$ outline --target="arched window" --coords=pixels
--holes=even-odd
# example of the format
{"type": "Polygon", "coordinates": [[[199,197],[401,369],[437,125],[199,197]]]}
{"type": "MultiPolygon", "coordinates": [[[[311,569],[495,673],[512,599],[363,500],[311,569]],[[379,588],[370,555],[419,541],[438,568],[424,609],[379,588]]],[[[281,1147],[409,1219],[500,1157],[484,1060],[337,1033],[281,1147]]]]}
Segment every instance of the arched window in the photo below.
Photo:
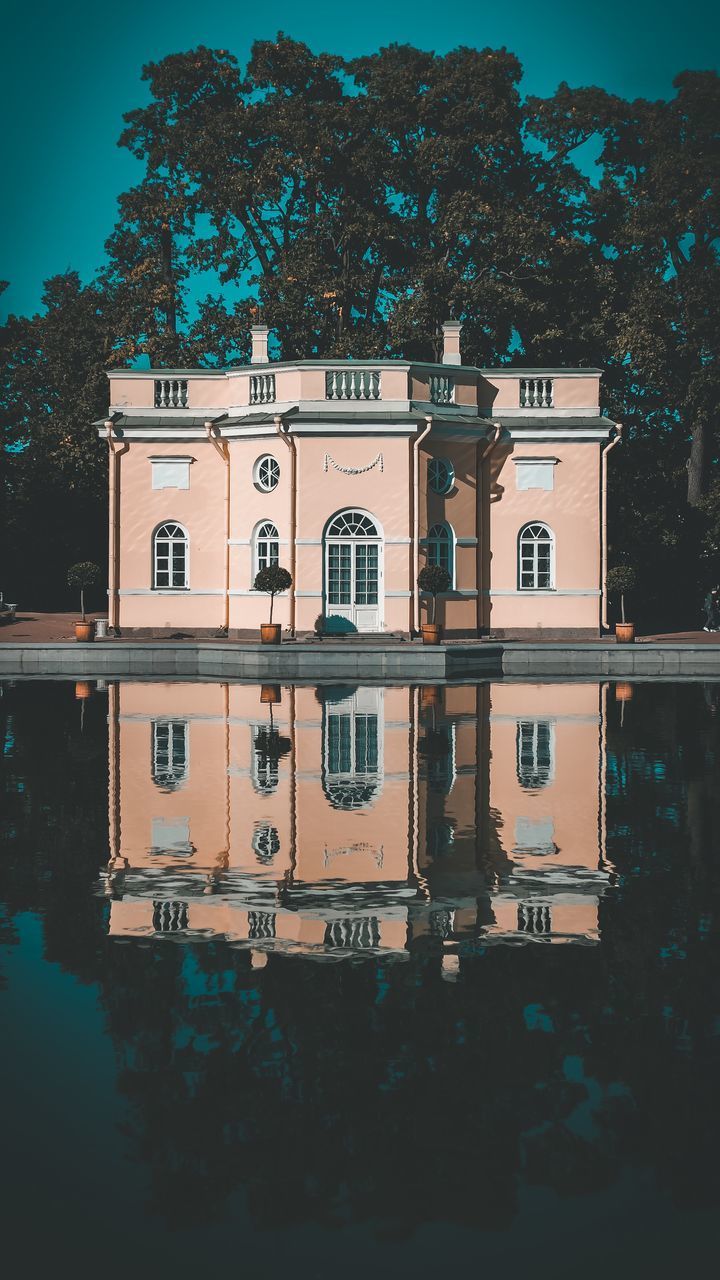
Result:
{"type": "Polygon", "coordinates": [[[277,527],[271,522],[264,522],[256,528],[254,536],[254,574],[268,567],[279,563],[279,535],[277,527]]]}
{"type": "Polygon", "coordinates": [[[256,488],[264,492],[270,492],[276,488],[279,482],[280,474],[280,466],[278,460],[271,455],[263,455],[256,462],[253,469],[253,480],[256,488]]]}
{"type": "Polygon", "coordinates": [[[454,482],[454,470],[451,463],[443,457],[435,457],[428,460],[428,480],[430,488],[436,493],[442,495],[448,493],[454,482]]]}
{"type": "Polygon", "coordinates": [[[379,531],[371,518],[362,512],[352,510],[343,512],[336,517],[327,528],[326,538],[343,537],[358,537],[379,538],[379,531]]]}
{"type": "Polygon", "coordinates": [[[157,529],[153,538],[153,588],[158,589],[187,589],[189,580],[188,569],[188,535],[181,525],[169,521],[157,529]]]}
{"type": "Polygon", "coordinates": [[[546,525],[539,523],[531,523],[522,528],[519,535],[518,574],[518,585],[521,590],[551,590],[554,586],[554,538],[552,532],[546,525]]]}
{"type": "Polygon", "coordinates": [[[451,582],[454,586],[454,537],[450,526],[445,523],[432,525],[428,533],[427,546],[428,550],[427,561],[429,565],[437,565],[446,569],[450,576],[451,582]]]}

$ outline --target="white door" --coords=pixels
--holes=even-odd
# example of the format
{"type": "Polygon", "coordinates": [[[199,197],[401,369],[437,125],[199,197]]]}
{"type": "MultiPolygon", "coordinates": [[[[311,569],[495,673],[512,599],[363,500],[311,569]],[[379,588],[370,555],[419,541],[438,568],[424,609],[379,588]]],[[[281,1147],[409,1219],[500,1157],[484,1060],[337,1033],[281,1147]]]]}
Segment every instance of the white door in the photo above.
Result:
{"type": "Polygon", "coordinates": [[[347,511],[334,518],[327,530],[325,542],[325,617],[327,631],[356,630],[360,632],[374,632],[382,629],[382,540],[378,529],[371,517],[360,511],[347,511]]]}

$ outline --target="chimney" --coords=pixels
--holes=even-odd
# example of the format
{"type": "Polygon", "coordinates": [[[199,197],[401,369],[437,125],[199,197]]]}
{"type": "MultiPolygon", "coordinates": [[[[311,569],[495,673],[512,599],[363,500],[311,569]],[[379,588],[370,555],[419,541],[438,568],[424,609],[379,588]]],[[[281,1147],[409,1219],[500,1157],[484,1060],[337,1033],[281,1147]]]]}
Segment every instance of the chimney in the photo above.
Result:
{"type": "Polygon", "coordinates": [[[460,349],[460,337],[462,329],[462,323],[454,320],[448,320],[442,325],[443,341],[443,348],[442,363],[449,365],[458,365],[462,364],[460,349]]]}
{"type": "Polygon", "coordinates": [[[251,364],[261,364],[268,363],[268,345],[269,329],[267,325],[263,324],[256,324],[251,326],[251,364]]]}

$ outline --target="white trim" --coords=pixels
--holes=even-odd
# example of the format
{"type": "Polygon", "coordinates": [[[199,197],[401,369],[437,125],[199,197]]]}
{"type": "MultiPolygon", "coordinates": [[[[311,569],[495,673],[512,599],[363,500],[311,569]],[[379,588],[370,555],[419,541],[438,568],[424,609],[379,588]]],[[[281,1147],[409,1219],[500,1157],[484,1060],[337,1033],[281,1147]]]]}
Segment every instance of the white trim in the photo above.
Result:
{"type": "Polygon", "coordinates": [[[456,537],[456,546],[465,547],[474,547],[478,545],[478,537],[470,536],[468,537],[456,537]]]}
{"type": "MultiPolygon", "coordinates": [[[[478,593],[477,589],[451,587],[445,592],[438,592],[438,597],[444,599],[452,599],[458,596],[470,598],[477,597],[478,593]]],[[[431,593],[420,590],[421,597],[429,597],[431,593]]],[[[385,594],[393,594],[389,592],[385,594]]]]}
{"type": "Polygon", "coordinates": [[[322,599],[323,591],[305,590],[297,590],[295,594],[299,597],[308,598],[317,598],[322,599]]]}
{"type": "Polygon", "coordinates": [[[119,596],[157,596],[161,597],[170,596],[221,596],[225,594],[224,589],[215,589],[197,590],[189,588],[151,588],[121,589],[117,592],[119,596]]]}
{"type": "Polygon", "coordinates": [[[408,590],[386,590],[385,593],[386,598],[410,598],[412,593],[408,590]]]}
{"type": "Polygon", "coordinates": [[[296,546],[322,546],[322,538],[296,538],[295,541],[296,546]]]}
{"type": "Polygon", "coordinates": [[[596,597],[601,595],[601,591],[597,589],[576,588],[534,589],[530,588],[520,589],[504,589],[486,588],[482,593],[493,596],[524,597],[529,596],[575,596],[596,597]]]}
{"type": "Polygon", "coordinates": [[[592,443],[604,441],[608,438],[612,427],[589,430],[583,428],[559,430],[552,427],[548,427],[542,431],[535,428],[521,428],[513,427],[511,423],[504,424],[510,440],[521,440],[525,443],[538,443],[547,444],[549,440],[553,443],[587,442],[592,443]]]}
{"type": "Polygon", "coordinates": [[[395,538],[385,538],[385,545],[410,545],[412,541],[411,537],[399,537],[395,538]]]}
{"type": "MultiPolygon", "coordinates": [[[[258,598],[267,594],[250,587],[249,589],[230,589],[228,593],[230,596],[245,597],[254,597],[258,598]]],[[[288,593],[287,591],[275,593],[276,599],[287,597],[288,593]]],[[[224,592],[219,593],[224,595],[224,592]]]]}

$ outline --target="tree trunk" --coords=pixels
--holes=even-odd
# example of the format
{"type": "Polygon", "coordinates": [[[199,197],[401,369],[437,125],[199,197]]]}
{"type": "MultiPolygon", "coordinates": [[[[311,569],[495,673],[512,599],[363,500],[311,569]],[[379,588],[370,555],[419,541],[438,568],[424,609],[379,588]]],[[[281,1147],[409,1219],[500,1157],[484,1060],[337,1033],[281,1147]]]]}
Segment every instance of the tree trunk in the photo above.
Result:
{"type": "Polygon", "coordinates": [[[272,624],[273,618],[274,593],[271,593],[271,601],[270,608],[269,623],[272,624]]]}
{"type": "Polygon", "coordinates": [[[84,590],[85,589],[81,588],[81,621],[84,622],[86,621],[85,613],[84,596],[84,590]]]}
{"type": "Polygon", "coordinates": [[[689,505],[697,507],[707,491],[709,463],[708,452],[708,434],[706,422],[701,419],[694,424],[692,432],[690,456],[688,462],[688,486],[687,499],[689,505]]]}

